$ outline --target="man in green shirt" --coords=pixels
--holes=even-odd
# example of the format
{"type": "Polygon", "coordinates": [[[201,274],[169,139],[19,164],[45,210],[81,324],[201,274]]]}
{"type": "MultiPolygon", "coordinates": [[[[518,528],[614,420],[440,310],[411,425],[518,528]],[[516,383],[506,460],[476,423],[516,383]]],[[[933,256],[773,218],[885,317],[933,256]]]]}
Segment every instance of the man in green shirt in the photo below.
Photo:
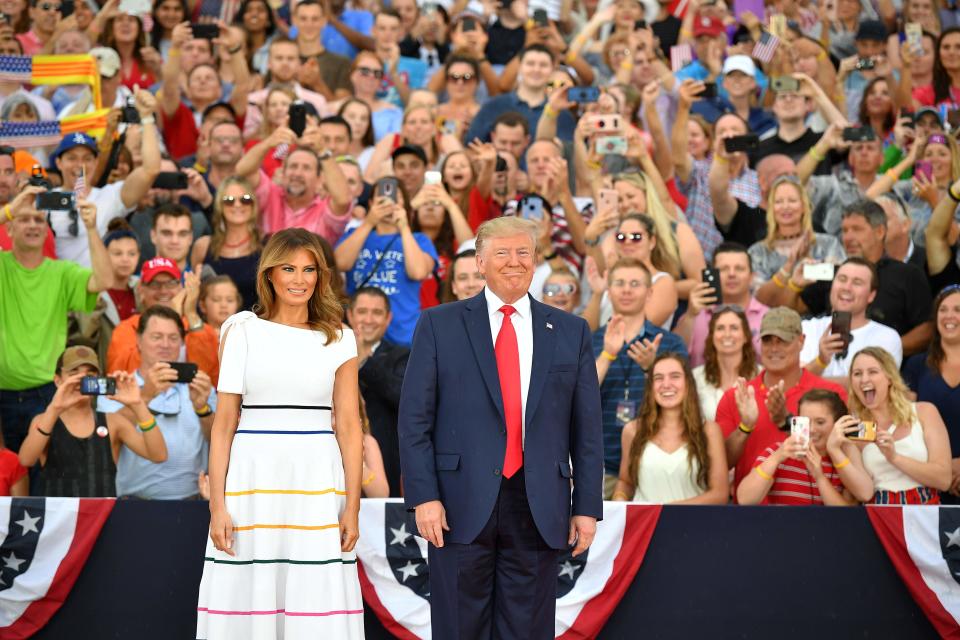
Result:
{"type": "Polygon", "coordinates": [[[92,312],[97,300],[97,294],[111,283],[111,269],[109,259],[96,227],[96,205],[83,200],[76,202],[77,214],[88,232],[92,271],[72,262],[45,258],[42,251],[48,227],[45,213],[35,209],[36,194],[44,192],[43,187],[27,186],[10,204],[0,209],[0,218],[5,222],[12,244],[11,252],[0,252],[0,424],[5,445],[16,452],[26,435],[32,418],[43,411],[55,392],[53,378],[57,357],[64,351],[67,335],[67,311],[92,312]]]}

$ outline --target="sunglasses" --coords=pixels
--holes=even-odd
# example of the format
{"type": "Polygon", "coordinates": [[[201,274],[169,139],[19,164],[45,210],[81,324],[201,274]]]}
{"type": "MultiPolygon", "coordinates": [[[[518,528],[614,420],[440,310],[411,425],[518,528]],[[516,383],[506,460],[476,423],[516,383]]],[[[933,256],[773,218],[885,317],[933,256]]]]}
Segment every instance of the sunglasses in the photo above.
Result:
{"type": "Polygon", "coordinates": [[[617,243],[622,244],[628,242],[637,243],[642,242],[645,236],[642,232],[626,233],[618,232],[615,237],[617,243]]]}
{"type": "Polygon", "coordinates": [[[226,196],[222,197],[221,202],[225,205],[229,206],[237,203],[241,204],[245,206],[249,206],[253,204],[254,200],[253,196],[249,194],[245,194],[239,197],[233,196],[226,196]]]}
{"type": "Polygon", "coordinates": [[[0,146],[0,155],[6,155],[13,156],[15,152],[15,148],[11,146],[2,145],[4,146],[0,146]]]}
{"type": "Polygon", "coordinates": [[[543,290],[544,295],[551,297],[562,294],[571,295],[577,291],[577,285],[573,283],[550,283],[544,285],[543,290]]]}
{"type": "Polygon", "coordinates": [[[143,283],[145,287],[156,290],[176,290],[180,285],[180,280],[170,279],[172,280],[161,281],[153,280],[148,283],[143,283]]]}
{"type": "Polygon", "coordinates": [[[73,237],[77,237],[79,229],[78,222],[78,211],[75,209],[70,209],[68,212],[69,224],[68,229],[68,233],[73,237]]]}
{"type": "Polygon", "coordinates": [[[383,71],[380,69],[375,69],[364,67],[358,67],[357,70],[362,76],[369,77],[371,76],[377,79],[383,79],[383,71]]]}
{"type": "Polygon", "coordinates": [[[44,11],[55,11],[60,12],[62,5],[60,4],[47,3],[47,2],[38,3],[34,2],[33,6],[40,9],[44,11]]]}
{"type": "Polygon", "coordinates": [[[447,76],[447,80],[452,82],[459,83],[467,83],[473,80],[476,77],[471,73],[458,74],[456,73],[448,73],[447,76]]]}

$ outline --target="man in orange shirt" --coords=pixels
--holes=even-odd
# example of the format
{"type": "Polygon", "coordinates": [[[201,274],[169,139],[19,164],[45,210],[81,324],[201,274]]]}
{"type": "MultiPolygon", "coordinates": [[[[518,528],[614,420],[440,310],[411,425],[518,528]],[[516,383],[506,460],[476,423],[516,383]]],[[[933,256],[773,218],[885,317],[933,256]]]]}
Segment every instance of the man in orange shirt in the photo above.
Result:
{"type": "MultiPolygon", "coordinates": [[[[198,274],[188,273],[183,277],[176,264],[167,258],[157,257],[144,263],[138,288],[143,308],[159,305],[168,307],[180,314],[188,331],[185,342],[185,354],[181,353],[181,360],[196,363],[200,369],[208,374],[216,388],[219,370],[217,332],[200,318],[197,309],[200,282],[198,274]],[[180,284],[182,276],[185,284],[180,284]]],[[[140,356],[137,344],[137,329],[141,314],[135,314],[120,323],[113,332],[107,355],[107,371],[136,371],[140,365],[140,356]]]]}

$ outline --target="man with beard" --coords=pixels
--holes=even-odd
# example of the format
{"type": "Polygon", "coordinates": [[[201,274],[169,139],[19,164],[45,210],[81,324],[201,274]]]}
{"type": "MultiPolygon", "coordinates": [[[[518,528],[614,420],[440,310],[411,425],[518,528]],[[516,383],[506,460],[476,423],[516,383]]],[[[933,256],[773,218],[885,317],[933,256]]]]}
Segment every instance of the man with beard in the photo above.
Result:
{"type": "Polygon", "coordinates": [[[331,150],[323,149],[319,154],[308,145],[318,138],[317,127],[308,127],[300,140],[288,127],[278,127],[270,136],[252,147],[241,159],[236,168],[237,175],[248,179],[253,187],[260,206],[260,224],[262,232],[266,235],[291,227],[300,227],[318,234],[333,245],[339,238],[348,222],[353,201],[344,175],[331,150]],[[283,165],[283,187],[270,179],[261,167],[266,154],[279,144],[300,145],[288,154],[283,165]],[[320,195],[321,186],[325,187],[326,196],[320,195]]]}

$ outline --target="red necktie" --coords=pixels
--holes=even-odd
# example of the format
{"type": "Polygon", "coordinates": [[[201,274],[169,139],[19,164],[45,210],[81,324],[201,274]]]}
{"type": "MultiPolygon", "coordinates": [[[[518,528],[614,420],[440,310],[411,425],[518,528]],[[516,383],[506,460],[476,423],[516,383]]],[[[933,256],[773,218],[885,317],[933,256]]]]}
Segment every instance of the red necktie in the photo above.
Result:
{"type": "Polygon", "coordinates": [[[506,450],[503,468],[503,477],[510,478],[519,470],[523,462],[522,439],[522,410],[519,354],[517,338],[510,316],[516,312],[515,308],[509,305],[505,305],[499,309],[504,315],[502,324],[495,343],[495,352],[502,396],[507,434],[506,450]]]}

